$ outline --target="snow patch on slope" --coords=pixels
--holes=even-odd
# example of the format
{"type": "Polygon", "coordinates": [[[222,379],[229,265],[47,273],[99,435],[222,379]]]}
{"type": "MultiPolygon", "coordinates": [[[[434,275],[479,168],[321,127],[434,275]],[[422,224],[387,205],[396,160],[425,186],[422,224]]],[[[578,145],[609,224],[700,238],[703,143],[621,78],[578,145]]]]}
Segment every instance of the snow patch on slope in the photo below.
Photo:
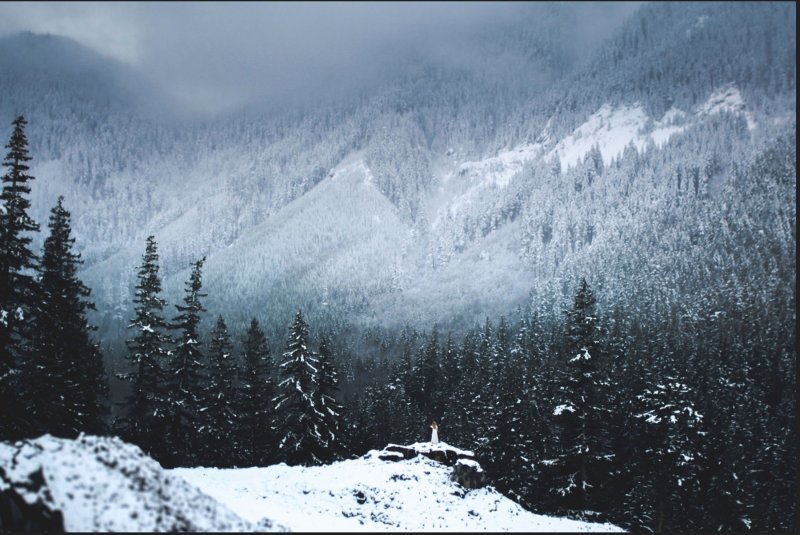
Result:
{"type": "Polygon", "coordinates": [[[722,112],[739,113],[744,115],[747,122],[748,129],[752,131],[757,127],[756,123],[752,113],[748,111],[744,100],[739,90],[732,83],[713,92],[706,102],[697,108],[696,113],[700,117],[713,115],[722,112]]]}
{"type": "Polygon", "coordinates": [[[584,522],[533,514],[490,487],[468,491],[450,479],[451,468],[422,456],[396,462],[379,460],[379,451],[373,450],[363,457],[322,466],[309,467],[278,465],[261,468],[231,469],[197,468],[180,468],[172,471],[230,507],[245,519],[256,521],[264,517],[272,518],[294,530],[335,532],[344,531],[519,531],[574,532],[623,531],[617,526],[584,522]]]}
{"type": "Polygon", "coordinates": [[[470,204],[488,188],[505,188],[514,176],[522,170],[527,163],[537,160],[542,155],[549,140],[546,127],[544,132],[535,143],[526,143],[507,150],[500,151],[494,156],[478,160],[467,161],[457,165],[455,170],[441,174],[441,183],[443,188],[448,187],[454,189],[463,188],[456,194],[449,198],[447,203],[437,212],[432,224],[432,229],[436,229],[448,211],[457,212],[465,206],[470,204]]]}
{"type": "Polygon", "coordinates": [[[597,145],[602,155],[604,164],[608,165],[612,159],[619,156],[627,145],[632,143],[640,152],[652,141],[657,147],[665,144],[672,135],[683,131],[695,120],[725,111],[744,114],[749,129],[753,130],[756,126],[753,116],[747,109],[740,92],[734,85],[730,84],[712,92],[706,102],[696,108],[691,116],[682,110],[673,107],[658,121],[653,120],[639,103],[614,107],[606,103],[586,121],[560,142],[548,153],[548,157],[557,156],[563,168],[573,166],[590,151],[593,146],[597,145]]]}
{"type": "Polygon", "coordinates": [[[584,123],[573,131],[569,136],[562,140],[548,153],[548,157],[557,156],[563,168],[573,166],[590,151],[593,146],[597,146],[606,165],[621,154],[626,146],[632,143],[640,152],[651,142],[659,146],[667,142],[671,136],[684,130],[685,126],[676,124],[686,117],[685,112],[674,107],[667,111],[661,121],[653,121],[640,103],[615,107],[605,104],[584,123]]]}
{"type": "Polygon", "coordinates": [[[500,152],[495,156],[480,160],[465,162],[458,166],[454,174],[446,175],[444,181],[451,180],[454,175],[474,180],[480,185],[490,185],[502,188],[506,186],[514,175],[520,171],[528,161],[537,159],[543,153],[544,145],[540,142],[520,145],[511,149],[500,152]]]}
{"type": "Polygon", "coordinates": [[[359,182],[366,184],[375,185],[374,175],[360,154],[353,154],[342,161],[330,174],[330,180],[333,181],[349,180],[359,182]]]}

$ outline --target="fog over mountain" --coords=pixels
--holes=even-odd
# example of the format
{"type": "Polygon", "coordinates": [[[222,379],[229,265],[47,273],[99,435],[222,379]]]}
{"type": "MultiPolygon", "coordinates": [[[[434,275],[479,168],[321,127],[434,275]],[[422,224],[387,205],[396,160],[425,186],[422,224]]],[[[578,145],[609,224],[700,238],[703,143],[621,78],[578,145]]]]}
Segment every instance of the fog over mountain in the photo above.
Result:
{"type": "Polygon", "coordinates": [[[98,3],[73,2],[57,7],[41,2],[6,3],[0,9],[0,34],[26,31],[70,37],[99,53],[131,65],[169,94],[174,95],[197,112],[227,110],[249,103],[294,97],[295,101],[305,103],[309,99],[362,91],[397,75],[397,63],[416,53],[444,63],[468,66],[472,62],[476,35],[500,31],[523,16],[540,17],[558,8],[569,20],[562,39],[578,54],[586,54],[634,11],[638,3],[618,2],[578,6],[524,5],[514,2],[472,2],[461,5],[444,2],[384,2],[371,4],[294,2],[285,4],[237,2],[197,5],[182,3],[98,3]]]}

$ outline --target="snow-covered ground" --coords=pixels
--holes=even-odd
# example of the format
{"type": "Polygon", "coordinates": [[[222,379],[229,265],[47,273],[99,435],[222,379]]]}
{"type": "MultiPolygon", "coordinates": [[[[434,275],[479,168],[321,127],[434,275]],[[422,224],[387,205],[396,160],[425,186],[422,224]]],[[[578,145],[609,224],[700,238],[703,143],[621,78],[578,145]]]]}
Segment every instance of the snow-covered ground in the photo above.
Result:
{"type": "Polygon", "coordinates": [[[11,489],[29,505],[41,504],[48,510],[62,512],[65,531],[247,531],[276,529],[268,521],[257,526],[243,520],[236,514],[179,477],[164,470],[157,462],[146,455],[136,446],[112,437],[82,436],[73,441],[45,435],[36,439],[9,444],[0,442],[0,492],[11,489]]]}
{"type": "MultiPolygon", "coordinates": [[[[247,520],[254,522],[267,517],[293,530],[318,532],[343,531],[449,531],[606,532],[623,530],[610,524],[597,524],[533,514],[490,487],[479,489],[467,490],[450,480],[451,468],[420,455],[411,459],[394,462],[379,459],[381,452],[374,450],[361,458],[315,467],[290,467],[282,464],[261,468],[227,469],[203,468],[180,468],[172,471],[230,508],[247,520]]],[[[433,446],[426,443],[408,446],[422,452],[425,448],[448,447],[444,444],[433,446]]]]}
{"type": "Polygon", "coordinates": [[[480,471],[480,467],[471,458],[471,452],[440,444],[421,443],[400,447],[404,451],[414,450],[420,455],[395,462],[390,452],[373,450],[361,458],[314,467],[280,465],[239,469],[185,468],[166,470],[135,446],[114,437],[82,436],[75,440],[61,439],[48,435],[14,444],[0,443],[0,499],[7,490],[20,497],[26,504],[62,514],[65,531],[320,531],[499,531],[604,532],[623,531],[612,524],[590,523],[533,514],[490,487],[468,490],[450,479],[453,468],[424,456],[433,450],[448,451],[461,459],[456,462],[480,471]]]}

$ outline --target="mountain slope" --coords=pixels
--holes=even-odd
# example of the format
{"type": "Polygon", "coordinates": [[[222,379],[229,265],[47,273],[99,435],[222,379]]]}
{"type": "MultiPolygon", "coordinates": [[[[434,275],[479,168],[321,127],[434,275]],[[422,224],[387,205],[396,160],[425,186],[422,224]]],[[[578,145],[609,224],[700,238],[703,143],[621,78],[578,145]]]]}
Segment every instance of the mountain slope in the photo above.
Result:
{"type": "MultiPolygon", "coordinates": [[[[0,111],[8,115],[31,109],[34,215],[42,223],[59,193],[73,213],[77,244],[86,259],[84,274],[100,310],[96,320],[105,339],[123,338],[137,265],[147,234],[158,236],[168,299],[177,302],[190,262],[206,255],[210,317],[222,312],[240,326],[253,314],[280,338],[293,308],[363,323],[393,326],[451,316],[457,329],[486,314],[500,313],[527,300],[529,291],[556,287],[586,271],[601,249],[603,258],[617,258],[626,245],[612,238],[624,229],[635,235],[652,219],[648,202],[672,202],[666,189],[677,169],[688,170],[694,182],[709,182],[712,201],[736,169],[794,126],[795,96],[793,5],[690,4],[681,10],[670,4],[643,5],[607,40],[585,36],[572,43],[562,37],[580,27],[580,9],[568,6],[520,7],[519,16],[460,39],[462,49],[392,58],[398,74],[360,95],[286,111],[256,106],[220,117],[199,119],[143,113],[139,101],[165,101],[127,69],[55,38],[27,35],[6,39],[1,71],[16,72],[33,64],[32,77],[0,77],[0,111]],[[346,167],[355,153],[372,175],[371,189],[332,187],[331,171],[346,167]],[[124,97],[117,80],[137,89],[138,100],[124,97]],[[645,177],[621,169],[644,165],[651,170],[645,177]]],[[[607,264],[591,269],[604,281],[607,264]]]]}

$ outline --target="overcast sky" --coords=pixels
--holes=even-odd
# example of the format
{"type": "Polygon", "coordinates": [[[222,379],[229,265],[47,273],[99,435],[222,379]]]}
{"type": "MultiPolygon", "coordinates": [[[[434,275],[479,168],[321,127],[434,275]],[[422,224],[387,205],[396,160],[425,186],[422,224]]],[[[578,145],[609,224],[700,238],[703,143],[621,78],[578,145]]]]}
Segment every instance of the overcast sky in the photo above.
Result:
{"type": "MultiPolygon", "coordinates": [[[[131,64],[172,93],[197,105],[224,102],[232,107],[257,95],[285,95],[304,87],[323,84],[345,84],[351,78],[367,80],[375,72],[380,71],[386,52],[410,46],[435,48],[446,43],[456,34],[468,32],[477,26],[509,19],[520,9],[520,3],[480,2],[354,2],[346,3],[312,2],[266,3],[244,2],[166,2],[144,3],[114,2],[0,2],[0,33],[6,34],[24,30],[70,37],[99,52],[131,64]]],[[[633,11],[632,7],[609,9],[609,21],[602,21],[602,9],[593,11],[586,29],[617,25],[623,13],[633,11]]]]}

